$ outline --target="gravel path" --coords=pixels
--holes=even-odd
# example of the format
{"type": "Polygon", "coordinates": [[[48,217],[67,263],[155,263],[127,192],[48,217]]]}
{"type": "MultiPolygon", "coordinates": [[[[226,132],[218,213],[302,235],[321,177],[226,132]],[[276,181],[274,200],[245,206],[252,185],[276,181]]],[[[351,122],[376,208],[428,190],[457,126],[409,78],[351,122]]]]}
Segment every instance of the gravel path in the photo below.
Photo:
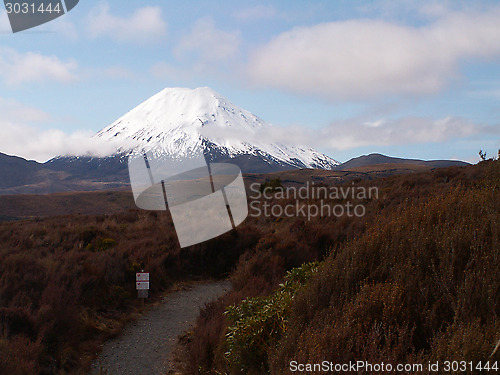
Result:
{"type": "Polygon", "coordinates": [[[137,320],[126,327],[118,337],[105,343],[103,350],[98,359],[93,362],[90,374],[100,374],[100,368],[108,371],[101,371],[102,374],[113,375],[129,374],[152,375],[164,374],[167,369],[167,358],[174,347],[178,336],[187,331],[195,321],[199,313],[199,309],[209,302],[216,299],[230,289],[230,283],[225,281],[195,286],[188,290],[175,292],[165,297],[159,305],[153,307],[137,320]]]}

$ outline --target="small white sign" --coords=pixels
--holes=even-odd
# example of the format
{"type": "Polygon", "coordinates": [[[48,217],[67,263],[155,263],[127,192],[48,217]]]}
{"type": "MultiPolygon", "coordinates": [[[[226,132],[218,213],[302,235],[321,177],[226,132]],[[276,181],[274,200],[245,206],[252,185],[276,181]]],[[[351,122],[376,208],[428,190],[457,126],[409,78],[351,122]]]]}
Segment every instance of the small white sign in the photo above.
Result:
{"type": "Polygon", "coordinates": [[[136,281],[149,281],[149,273],[136,273],[136,281]]]}
{"type": "Polygon", "coordinates": [[[143,289],[148,290],[149,288],[149,282],[136,282],[136,289],[139,290],[145,290],[143,289]]]}
{"type": "Polygon", "coordinates": [[[136,273],[136,289],[139,290],[145,290],[149,289],[150,285],[149,284],[149,273],[136,273]]]}

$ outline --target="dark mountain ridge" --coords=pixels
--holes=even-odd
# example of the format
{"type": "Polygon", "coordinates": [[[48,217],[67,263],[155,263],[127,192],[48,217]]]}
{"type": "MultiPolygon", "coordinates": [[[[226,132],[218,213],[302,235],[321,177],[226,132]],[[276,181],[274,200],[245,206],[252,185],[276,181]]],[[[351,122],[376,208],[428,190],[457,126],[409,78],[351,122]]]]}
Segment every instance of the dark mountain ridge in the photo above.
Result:
{"type": "MultiPolygon", "coordinates": [[[[46,194],[66,192],[86,192],[108,190],[120,190],[129,188],[129,177],[126,155],[116,155],[104,158],[84,156],[80,157],[72,156],[57,157],[42,163],[0,153],[0,195],[29,194],[46,194]]],[[[426,161],[422,160],[390,157],[380,154],[371,154],[352,159],[331,170],[331,172],[342,171],[364,167],[363,172],[375,170],[375,166],[386,166],[396,174],[400,173],[402,167],[413,166],[431,168],[439,168],[451,166],[465,166],[470,164],[461,161],[443,160],[426,161]]],[[[300,170],[290,165],[264,163],[260,158],[243,155],[236,157],[230,157],[226,155],[218,154],[208,158],[217,162],[229,161],[239,165],[244,173],[265,173],[300,170]]],[[[409,172],[415,172],[417,168],[409,168],[409,172]]]]}
{"type": "Polygon", "coordinates": [[[375,153],[371,153],[373,154],[359,156],[339,165],[338,169],[345,170],[360,167],[387,164],[407,164],[425,166],[433,168],[440,168],[454,166],[466,166],[471,164],[466,162],[454,160],[430,160],[410,159],[386,156],[386,155],[375,153]]]}

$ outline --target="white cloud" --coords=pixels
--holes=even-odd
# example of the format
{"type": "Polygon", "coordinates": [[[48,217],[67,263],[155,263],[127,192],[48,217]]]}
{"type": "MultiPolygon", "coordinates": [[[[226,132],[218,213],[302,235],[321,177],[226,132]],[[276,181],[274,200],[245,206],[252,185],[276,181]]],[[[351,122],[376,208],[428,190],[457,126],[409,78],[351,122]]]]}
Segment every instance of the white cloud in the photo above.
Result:
{"type": "Polygon", "coordinates": [[[424,117],[409,116],[397,118],[381,119],[368,121],[361,118],[354,118],[347,120],[333,123],[323,128],[315,129],[310,129],[300,126],[279,127],[275,126],[253,133],[235,129],[225,129],[223,134],[219,129],[204,129],[203,135],[217,139],[244,139],[251,143],[258,143],[264,139],[268,142],[279,143],[310,147],[323,150],[328,150],[332,152],[368,146],[392,146],[425,144],[430,143],[448,145],[454,142],[496,137],[500,138],[500,126],[494,126],[474,123],[465,119],[451,116],[438,119],[424,117]]]}
{"type": "Polygon", "coordinates": [[[417,11],[422,14],[429,17],[440,17],[446,15],[449,11],[449,6],[451,5],[446,2],[432,2],[428,3],[423,3],[418,5],[417,11]]]}
{"type": "Polygon", "coordinates": [[[321,146],[339,150],[344,150],[364,146],[379,146],[421,144],[428,143],[445,143],[457,139],[463,139],[483,134],[500,134],[500,128],[476,124],[462,118],[448,117],[437,119],[423,117],[409,116],[395,119],[380,119],[375,121],[361,122],[356,119],[332,124],[321,131],[320,139],[321,146]]]}
{"type": "Polygon", "coordinates": [[[166,35],[167,26],[166,22],[162,19],[162,11],[160,7],[156,6],[148,6],[137,9],[130,17],[119,17],[111,14],[109,5],[105,4],[100,4],[91,11],[87,19],[88,27],[91,37],[108,36],[114,40],[120,42],[127,42],[142,43],[157,39],[166,35]]]}
{"type": "Polygon", "coordinates": [[[239,31],[227,32],[216,28],[215,24],[212,18],[208,17],[197,20],[193,28],[190,33],[182,38],[174,51],[175,55],[182,60],[188,57],[192,57],[197,61],[206,64],[223,61],[223,62],[235,57],[238,51],[241,40],[239,31]]]}
{"type": "Polygon", "coordinates": [[[457,76],[460,62],[472,58],[494,58],[500,56],[500,9],[496,8],[482,13],[452,13],[438,19],[427,26],[412,27],[384,21],[363,19],[320,24],[310,27],[300,27],[281,34],[267,44],[256,49],[251,56],[247,69],[250,80],[256,85],[283,89],[303,94],[315,94],[331,99],[361,99],[386,94],[431,94],[439,92],[457,76]]]}
{"type": "Polygon", "coordinates": [[[463,118],[449,116],[444,118],[436,119],[426,117],[408,116],[398,118],[377,120],[363,123],[357,119],[353,119],[343,122],[334,123],[320,131],[318,146],[336,150],[343,150],[366,146],[382,146],[405,145],[433,143],[438,144],[448,144],[455,141],[487,136],[500,136],[500,127],[474,123],[463,118]]]}
{"type": "Polygon", "coordinates": [[[255,5],[255,6],[239,10],[234,13],[234,17],[239,20],[244,21],[253,21],[263,19],[267,19],[277,17],[278,13],[275,7],[271,5],[266,5],[260,4],[262,5],[255,5]]]}
{"type": "Polygon", "coordinates": [[[104,156],[112,153],[116,150],[117,146],[92,137],[92,132],[80,131],[69,133],[56,129],[41,129],[38,125],[44,125],[53,119],[45,112],[12,100],[0,98],[0,152],[43,162],[59,155],[83,155],[104,156]]]}
{"type": "Polygon", "coordinates": [[[80,131],[69,134],[57,129],[52,129],[42,130],[31,126],[7,123],[0,120],[0,152],[8,154],[20,156],[30,160],[35,160],[40,162],[44,162],[56,156],[63,155],[81,155],[104,156],[109,155],[116,151],[117,147],[109,143],[105,143],[101,140],[93,138],[91,132],[84,132],[80,131]]]}
{"type": "Polygon", "coordinates": [[[76,25],[71,21],[73,19],[70,17],[60,17],[52,21],[42,25],[38,27],[38,31],[45,31],[58,34],[69,40],[74,41],[78,40],[79,36],[79,32],[76,25]]]}
{"type": "Polygon", "coordinates": [[[73,60],[62,61],[57,56],[48,56],[32,52],[21,53],[9,48],[0,48],[0,75],[7,84],[14,85],[25,83],[48,81],[54,81],[62,83],[70,83],[78,79],[75,72],[78,67],[77,63],[73,60]]]}
{"type": "Polygon", "coordinates": [[[5,121],[15,121],[23,123],[30,122],[41,123],[50,121],[51,118],[49,114],[43,111],[33,107],[26,106],[15,100],[11,99],[0,98],[0,120],[5,121]]]}
{"type": "Polygon", "coordinates": [[[476,97],[488,99],[494,99],[500,101],[500,83],[496,82],[489,82],[481,85],[476,84],[476,88],[472,89],[466,93],[472,97],[476,97]]]}
{"type": "Polygon", "coordinates": [[[363,123],[363,125],[374,128],[377,128],[381,126],[385,123],[385,120],[383,119],[378,119],[380,120],[372,121],[367,121],[363,123]]]}
{"type": "Polygon", "coordinates": [[[405,17],[409,14],[416,16],[421,16],[428,18],[440,17],[448,13],[453,9],[459,9],[464,10],[466,7],[462,0],[452,0],[451,2],[447,0],[401,0],[397,1],[389,0],[377,0],[379,1],[365,2],[355,8],[362,14],[371,17],[381,17],[384,19],[401,19],[405,17]]]}

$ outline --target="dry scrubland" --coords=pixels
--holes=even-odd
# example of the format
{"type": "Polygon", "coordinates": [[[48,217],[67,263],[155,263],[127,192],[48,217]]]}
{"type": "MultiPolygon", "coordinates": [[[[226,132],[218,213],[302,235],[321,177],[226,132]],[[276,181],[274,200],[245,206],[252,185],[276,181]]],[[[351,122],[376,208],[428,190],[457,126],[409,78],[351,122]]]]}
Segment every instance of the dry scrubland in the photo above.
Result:
{"type": "MultiPolygon", "coordinates": [[[[356,186],[379,186],[380,199],[356,202],[366,204],[367,214],[362,218],[315,218],[308,222],[301,218],[250,218],[233,232],[189,249],[179,249],[169,214],[133,210],[109,215],[72,215],[0,223],[0,374],[35,374],[74,373],[86,367],[102,341],[116,334],[140,306],[135,293],[135,272],[143,268],[152,274],[153,297],[158,296],[178,280],[230,277],[235,288],[232,292],[203,310],[188,344],[185,374],[281,374],[288,373],[288,361],[311,362],[325,359],[335,362],[364,359],[371,361],[422,362],[431,359],[485,360],[500,338],[500,233],[500,162],[484,162],[476,166],[444,169],[371,180],[355,179],[356,186]]],[[[276,201],[280,205],[294,202],[276,201]]],[[[500,360],[498,351],[493,358],[500,360]]]]}
{"type": "Polygon", "coordinates": [[[287,374],[292,360],[302,363],[319,363],[324,360],[336,363],[363,360],[373,363],[425,363],[438,360],[500,361],[500,350],[490,357],[500,336],[500,162],[488,161],[472,167],[442,169],[424,173],[390,178],[370,182],[380,187],[381,199],[367,203],[368,213],[364,219],[319,219],[309,222],[293,219],[259,223],[261,227],[270,227],[252,251],[243,255],[231,277],[235,291],[205,308],[200,317],[186,356],[186,374],[287,374]],[[323,262],[304,265],[290,272],[282,285],[284,271],[303,263],[324,258],[323,262]]]}
{"type": "Polygon", "coordinates": [[[91,355],[97,351],[102,341],[117,334],[124,324],[140,307],[135,288],[135,273],[143,268],[151,273],[152,296],[158,296],[179,280],[218,278],[227,276],[241,254],[253,247],[258,240],[258,234],[250,230],[240,234],[232,234],[218,240],[180,251],[170,217],[152,212],[132,211],[127,213],[93,216],[75,215],[0,224],[0,333],[0,374],[53,374],[70,372],[89,365],[91,355]]]}

